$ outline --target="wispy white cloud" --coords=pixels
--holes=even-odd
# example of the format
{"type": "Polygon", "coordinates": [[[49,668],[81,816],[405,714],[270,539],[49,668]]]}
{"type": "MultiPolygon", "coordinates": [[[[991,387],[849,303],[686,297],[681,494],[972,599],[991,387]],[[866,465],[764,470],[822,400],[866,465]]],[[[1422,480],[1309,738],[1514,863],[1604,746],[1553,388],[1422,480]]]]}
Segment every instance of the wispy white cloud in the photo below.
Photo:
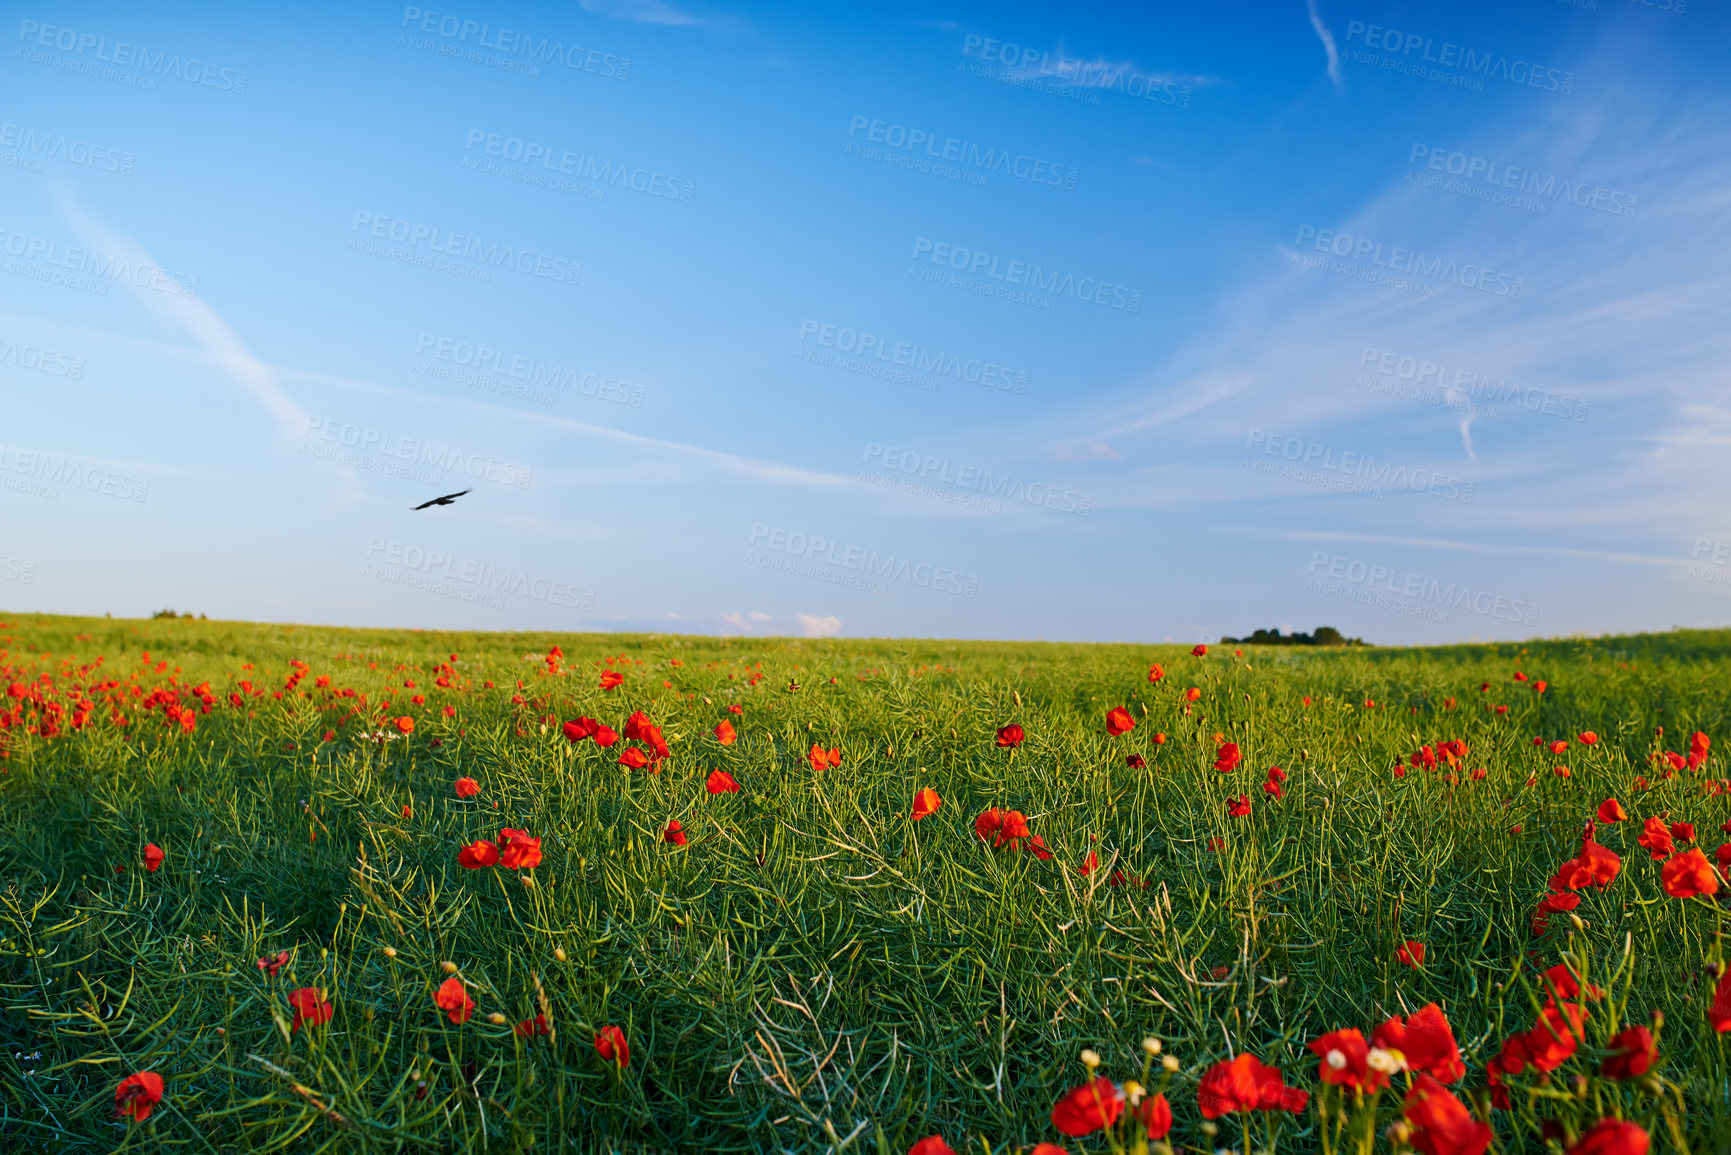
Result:
{"type": "Polygon", "coordinates": [[[1315,0],[1307,0],[1307,10],[1310,21],[1324,47],[1327,59],[1327,74],[1337,91],[1344,91],[1344,83],[1341,75],[1339,53],[1331,31],[1322,19],[1315,0]]]}
{"type": "MultiPolygon", "coordinates": [[[[220,365],[273,418],[285,440],[299,435],[305,427],[306,415],[280,387],[274,371],[250,352],[241,336],[204,300],[192,296],[167,293],[136,285],[130,277],[121,281],[147,310],[161,321],[183,332],[220,365]]],[[[52,199],[62,218],[87,245],[107,257],[123,259],[132,267],[163,267],[142,243],[113,229],[81,208],[69,186],[58,182],[53,186],[52,199]]]]}
{"type": "Polygon", "coordinates": [[[714,26],[717,21],[682,10],[666,0],[580,0],[580,6],[588,12],[607,18],[635,23],[673,27],[688,26],[714,26]]]}

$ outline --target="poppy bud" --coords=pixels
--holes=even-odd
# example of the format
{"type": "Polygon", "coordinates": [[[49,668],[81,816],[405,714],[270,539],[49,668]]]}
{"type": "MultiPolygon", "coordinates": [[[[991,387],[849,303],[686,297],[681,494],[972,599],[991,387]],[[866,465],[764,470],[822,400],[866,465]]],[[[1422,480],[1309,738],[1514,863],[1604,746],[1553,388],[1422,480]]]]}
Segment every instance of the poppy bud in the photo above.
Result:
{"type": "Polygon", "coordinates": [[[503,1025],[506,1021],[505,1016],[498,1012],[494,1012],[488,1015],[488,1022],[494,1025],[503,1025]]]}
{"type": "Polygon", "coordinates": [[[393,947],[387,946],[383,948],[381,953],[388,958],[395,958],[398,952],[393,947]]]}
{"type": "Polygon", "coordinates": [[[1161,1052],[1162,1044],[1158,1038],[1148,1037],[1144,1039],[1142,1044],[1143,1048],[1150,1056],[1157,1055],[1161,1052]]]}
{"type": "Polygon", "coordinates": [[[562,963],[568,960],[567,952],[562,948],[556,948],[554,952],[554,956],[556,960],[562,963]]]}
{"type": "Polygon", "coordinates": [[[455,974],[459,968],[453,961],[445,961],[440,964],[443,971],[448,974],[455,974]]]}
{"type": "Polygon", "coordinates": [[[1081,1052],[1080,1059],[1091,1072],[1097,1068],[1101,1063],[1101,1059],[1097,1052],[1091,1049],[1085,1049],[1081,1052]]]}
{"type": "Polygon", "coordinates": [[[1168,1072],[1174,1072],[1178,1071],[1180,1064],[1176,1057],[1170,1054],[1166,1054],[1162,1059],[1162,1068],[1168,1072]]]}

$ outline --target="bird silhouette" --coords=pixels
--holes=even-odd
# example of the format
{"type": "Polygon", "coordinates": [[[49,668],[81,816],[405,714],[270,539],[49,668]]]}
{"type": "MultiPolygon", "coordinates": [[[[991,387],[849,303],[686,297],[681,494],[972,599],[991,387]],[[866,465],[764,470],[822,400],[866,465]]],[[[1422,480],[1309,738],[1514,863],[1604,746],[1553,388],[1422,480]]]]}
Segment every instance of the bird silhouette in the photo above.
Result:
{"type": "Polygon", "coordinates": [[[422,510],[435,505],[439,506],[450,505],[457,498],[468,494],[472,490],[466,489],[459,492],[435,498],[414,507],[414,511],[422,510]]]}

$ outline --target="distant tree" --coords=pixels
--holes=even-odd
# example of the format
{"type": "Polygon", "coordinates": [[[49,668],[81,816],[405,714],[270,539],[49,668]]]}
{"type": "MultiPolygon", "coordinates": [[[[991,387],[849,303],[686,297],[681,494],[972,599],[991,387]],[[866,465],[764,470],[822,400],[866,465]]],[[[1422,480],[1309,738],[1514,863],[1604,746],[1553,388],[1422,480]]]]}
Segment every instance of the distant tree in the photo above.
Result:
{"type": "Polygon", "coordinates": [[[1245,638],[1223,637],[1219,640],[1221,644],[1242,644],[1284,646],[1362,646],[1369,645],[1361,639],[1344,637],[1336,628],[1330,626],[1317,627],[1315,634],[1298,632],[1283,636],[1278,629],[1258,629],[1245,638]]]}

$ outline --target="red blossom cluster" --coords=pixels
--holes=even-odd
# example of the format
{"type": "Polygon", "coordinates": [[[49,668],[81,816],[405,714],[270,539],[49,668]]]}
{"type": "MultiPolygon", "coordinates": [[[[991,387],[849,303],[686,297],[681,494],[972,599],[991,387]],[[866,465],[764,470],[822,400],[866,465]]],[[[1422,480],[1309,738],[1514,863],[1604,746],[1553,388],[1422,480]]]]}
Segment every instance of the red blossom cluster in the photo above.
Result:
{"type": "Polygon", "coordinates": [[[1031,853],[1043,860],[1053,857],[1041,836],[1032,834],[1025,816],[1018,810],[1005,811],[993,806],[976,817],[974,825],[976,836],[995,849],[1021,850],[1031,853]]]}

